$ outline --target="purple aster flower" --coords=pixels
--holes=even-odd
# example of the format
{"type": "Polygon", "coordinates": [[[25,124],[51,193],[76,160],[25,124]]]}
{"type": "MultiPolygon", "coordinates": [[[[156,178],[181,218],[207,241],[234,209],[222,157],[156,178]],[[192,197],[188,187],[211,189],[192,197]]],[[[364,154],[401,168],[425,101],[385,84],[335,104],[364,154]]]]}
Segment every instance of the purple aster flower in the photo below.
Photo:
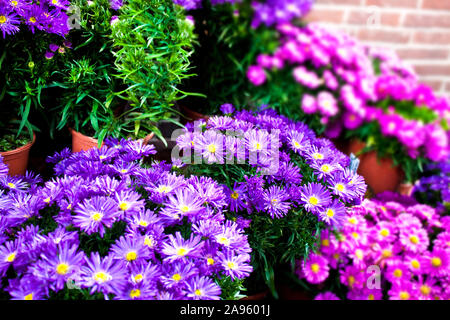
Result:
{"type": "Polygon", "coordinates": [[[200,252],[202,248],[203,244],[201,237],[197,236],[191,234],[191,236],[188,240],[184,240],[180,233],[176,231],[175,236],[171,235],[168,236],[168,242],[163,243],[161,253],[165,256],[164,261],[172,262],[180,259],[184,259],[190,257],[199,257],[200,252]]]}
{"type": "Polygon", "coordinates": [[[76,214],[73,218],[73,224],[88,234],[99,232],[100,236],[103,237],[106,228],[111,228],[113,224],[118,218],[118,211],[117,204],[112,199],[104,197],[94,197],[79,204],[75,211],[76,214]]]}
{"type": "Polygon", "coordinates": [[[335,198],[329,206],[322,207],[324,208],[319,211],[319,219],[323,221],[329,225],[336,227],[340,227],[342,225],[346,215],[346,209],[344,205],[338,200],[336,199],[335,198]]]}
{"type": "Polygon", "coordinates": [[[248,254],[244,254],[236,255],[229,252],[225,253],[221,252],[218,252],[218,257],[222,267],[226,275],[231,277],[233,279],[237,279],[235,278],[242,279],[248,277],[253,270],[252,266],[249,264],[250,260],[250,256],[248,254]]]}
{"type": "Polygon", "coordinates": [[[194,150],[201,154],[205,161],[210,164],[213,163],[223,164],[224,160],[224,153],[225,155],[224,144],[225,136],[218,131],[211,129],[206,131],[203,135],[201,134],[194,136],[194,150]]]}
{"type": "Polygon", "coordinates": [[[264,208],[270,215],[272,219],[276,218],[280,218],[286,215],[290,208],[290,203],[285,200],[289,200],[289,195],[282,189],[276,186],[270,186],[269,189],[264,192],[263,196],[264,204],[264,208]]]}
{"type": "Polygon", "coordinates": [[[118,208],[116,209],[120,210],[119,219],[126,215],[126,217],[139,212],[144,209],[144,204],[145,200],[141,199],[141,196],[137,193],[131,190],[121,190],[115,193],[115,201],[118,208]]]}
{"type": "Polygon", "coordinates": [[[183,190],[176,190],[174,195],[170,195],[168,198],[167,205],[161,210],[161,214],[166,222],[170,224],[176,223],[180,221],[185,216],[194,219],[197,214],[201,213],[205,208],[202,199],[200,198],[190,190],[185,189],[183,190]]]}
{"type": "Polygon", "coordinates": [[[136,264],[144,261],[149,258],[149,254],[147,249],[144,243],[137,238],[132,236],[121,236],[115,243],[111,248],[111,257],[117,260],[122,261],[124,265],[132,264],[136,264]]]}
{"type": "Polygon", "coordinates": [[[115,294],[123,290],[127,283],[128,273],[122,262],[114,259],[110,256],[101,259],[100,256],[97,252],[94,252],[89,259],[86,259],[86,266],[82,266],[79,282],[80,286],[86,288],[91,288],[90,293],[101,292],[106,295],[111,293],[115,294]]]}
{"type": "Polygon", "coordinates": [[[13,279],[9,280],[9,285],[7,290],[11,296],[11,300],[44,300],[47,296],[45,289],[45,284],[41,281],[38,280],[34,277],[30,275],[25,275],[21,280],[13,279]]]}
{"type": "Polygon", "coordinates": [[[313,213],[319,213],[320,209],[322,209],[330,204],[331,200],[331,196],[329,192],[325,188],[323,185],[316,183],[309,183],[306,185],[301,187],[301,200],[306,210],[313,213]]]}
{"type": "Polygon", "coordinates": [[[198,274],[198,270],[194,264],[190,262],[176,261],[173,263],[163,264],[163,273],[160,279],[164,287],[168,289],[177,288],[181,288],[185,287],[187,280],[197,274],[198,274]]]}
{"type": "Polygon", "coordinates": [[[208,277],[203,277],[197,276],[192,278],[186,282],[186,288],[184,291],[186,296],[191,299],[196,300],[220,300],[221,288],[214,282],[208,277]]]}
{"type": "Polygon", "coordinates": [[[220,109],[223,114],[227,115],[231,115],[235,110],[234,106],[232,104],[228,103],[226,104],[224,104],[220,106],[220,109]]]}
{"type": "Polygon", "coordinates": [[[83,252],[77,252],[78,245],[69,246],[67,243],[62,243],[57,250],[49,250],[41,255],[42,260],[33,270],[33,274],[37,277],[48,282],[51,290],[58,291],[63,289],[68,279],[74,279],[74,276],[78,277],[80,268],[83,266],[85,257],[83,252]]]}
{"type": "Polygon", "coordinates": [[[0,29],[3,35],[3,38],[6,38],[6,35],[11,35],[19,31],[19,27],[20,23],[19,16],[14,12],[10,10],[5,7],[0,6],[0,29]]]}

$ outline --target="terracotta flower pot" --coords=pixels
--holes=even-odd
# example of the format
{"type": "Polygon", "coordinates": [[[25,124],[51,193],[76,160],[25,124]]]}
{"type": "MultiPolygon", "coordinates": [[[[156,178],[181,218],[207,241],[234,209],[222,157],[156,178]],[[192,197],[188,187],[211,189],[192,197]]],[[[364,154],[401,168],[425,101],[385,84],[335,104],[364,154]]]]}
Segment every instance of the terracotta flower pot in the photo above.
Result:
{"type": "MultiPolygon", "coordinates": [[[[370,189],[375,195],[382,192],[387,191],[395,192],[399,190],[404,177],[404,171],[398,166],[394,166],[392,158],[383,158],[379,159],[377,154],[375,151],[371,151],[358,156],[360,163],[358,170],[358,174],[362,175],[370,189]]],[[[348,150],[348,154],[352,153],[356,155],[359,152],[365,147],[365,143],[355,140],[350,142],[348,150]]]]}
{"type": "MultiPolygon", "coordinates": [[[[93,148],[97,148],[98,146],[98,140],[88,136],[82,134],[72,129],[70,129],[70,131],[72,135],[72,152],[76,152],[85,151],[93,148]]],[[[144,138],[144,144],[148,144],[155,134],[152,132],[144,138]]],[[[102,145],[103,147],[103,142],[102,145]]]]}
{"type": "Polygon", "coordinates": [[[18,175],[24,175],[28,166],[29,154],[30,149],[36,140],[36,136],[33,132],[33,141],[25,145],[14,150],[4,152],[0,152],[0,154],[3,158],[3,162],[9,167],[9,175],[13,176],[18,175]]]}
{"type": "Polygon", "coordinates": [[[205,115],[202,114],[192,110],[185,106],[180,104],[180,110],[181,110],[185,117],[185,118],[182,119],[184,125],[185,124],[188,122],[200,120],[205,120],[206,122],[209,118],[209,116],[205,115]]]}
{"type": "Polygon", "coordinates": [[[98,147],[98,140],[91,137],[85,135],[72,129],[69,129],[72,135],[72,152],[74,153],[87,150],[98,147]]]}

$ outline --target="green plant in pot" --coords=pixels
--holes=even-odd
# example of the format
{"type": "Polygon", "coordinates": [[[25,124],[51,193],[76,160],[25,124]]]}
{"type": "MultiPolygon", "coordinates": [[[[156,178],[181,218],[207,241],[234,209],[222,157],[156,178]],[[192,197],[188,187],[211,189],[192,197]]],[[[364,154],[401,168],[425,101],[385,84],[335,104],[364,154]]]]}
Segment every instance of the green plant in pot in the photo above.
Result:
{"type": "Polygon", "coordinates": [[[27,167],[29,151],[35,139],[35,132],[41,131],[37,125],[41,126],[40,115],[45,114],[52,103],[51,95],[48,94],[47,85],[51,80],[53,71],[58,69],[63,63],[65,58],[58,50],[65,47],[63,36],[68,33],[67,18],[68,11],[64,8],[56,8],[52,3],[41,6],[34,1],[28,3],[17,2],[15,6],[11,6],[8,2],[0,4],[0,17],[2,36],[0,36],[0,152],[12,175],[19,174],[24,174],[27,167]],[[54,13],[46,21],[36,19],[36,26],[32,23],[34,16],[40,14],[44,15],[51,11],[54,13]]]}
{"type": "Polygon", "coordinates": [[[112,24],[112,32],[111,36],[116,70],[114,75],[123,81],[123,90],[117,92],[118,97],[129,102],[124,115],[132,121],[133,129],[137,135],[141,130],[152,131],[164,141],[164,138],[157,126],[159,120],[165,120],[181,126],[178,120],[178,112],[175,105],[176,101],[194,93],[182,92],[178,87],[185,79],[190,77],[190,59],[193,52],[193,44],[194,38],[192,25],[186,18],[182,9],[170,0],[136,0],[125,3],[119,10],[117,16],[112,24]]]}

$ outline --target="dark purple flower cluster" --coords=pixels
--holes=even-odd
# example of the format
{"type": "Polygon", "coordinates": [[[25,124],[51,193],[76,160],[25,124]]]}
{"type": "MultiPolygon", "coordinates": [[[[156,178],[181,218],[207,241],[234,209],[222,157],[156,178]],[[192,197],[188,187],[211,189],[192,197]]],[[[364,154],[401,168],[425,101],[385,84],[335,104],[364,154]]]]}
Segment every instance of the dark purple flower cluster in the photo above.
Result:
{"type": "Polygon", "coordinates": [[[18,32],[21,24],[26,25],[33,33],[37,30],[42,30],[48,33],[56,34],[64,37],[69,31],[69,18],[67,12],[71,4],[69,0],[43,0],[39,1],[31,0],[2,0],[0,4],[0,29],[4,38],[8,35],[18,32]]]}
{"type": "Polygon", "coordinates": [[[103,148],[72,154],[67,148],[47,160],[54,163],[57,177],[38,187],[40,179],[30,175],[20,178],[7,176],[4,164],[0,161],[0,279],[9,282],[4,289],[14,299],[46,299],[63,290],[87,291],[91,294],[103,294],[106,299],[219,299],[222,291],[218,283],[222,278],[243,279],[253,271],[249,264],[251,249],[241,227],[237,223],[226,219],[222,211],[226,208],[226,195],[224,189],[210,178],[194,177],[186,179],[171,172],[172,166],[163,162],[155,163],[148,167],[143,166],[143,158],[155,153],[154,147],[140,141],[106,139],[103,148]]]}
{"type": "Polygon", "coordinates": [[[298,273],[301,278],[312,284],[321,284],[321,290],[327,291],[318,295],[315,299],[326,300],[338,299],[336,295],[330,291],[331,287],[336,288],[344,286],[346,290],[337,293],[340,297],[355,300],[380,300],[386,297],[393,300],[429,300],[450,298],[450,220],[441,216],[430,206],[415,203],[412,199],[400,202],[392,201],[396,197],[391,194],[382,195],[378,198],[364,201],[360,206],[353,207],[339,233],[335,234],[325,229],[322,233],[319,251],[306,260],[299,263],[298,273]],[[329,279],[333,284],[326,282],[330,274],[330,269],[336,269],[339,275],[339,279],[329,279]],[[436,227],[439,231],[436,237],[436,227]],[[335,282],[340,282],[337,287],[335,282]]]}
{"type": "Polygon", "coordinates": [[[430,164],[427,168],[426,176],[422,177],[415,185],[413,191],[414,196],[421,202],[436,206],[440,212],[448,212],[450,203],[450,158],[449,158],[444,162],[430,164]]]}
{"type": "Polygon", "coordinates": [[[328,126],[327,137],[336,138],[343,129],[354,130],[368,123],[375,121],[380,124],[381,135],[395,138],[404,145],[409,156],[415,158],[422,153],[433,161],[440,161],[447,158],[449,150],[449,139],[446,131],[441,125],[442,121],[450,122],[450,99],[436,96],[431,88],[418,82],[416,74],[392,52],[380,51],[366,47],[355,39],[347,35],[317,24],[310,24],[302,29],[287,23],[278,25],[278,29],[281,35],[281,44],[273,55],[261,54],[257,59],[257,63],[248,69],[247,77],[254,86],[262,86],[267,80],[267,72],[275,72],[280,69],[291,67],[293,79],[306,89],[299,103],[304,114],[317,114],[321,119],[321,123],[328,126]],[[397,109],[397,104],[406,103],[411,105],[407,112],[414,115],[406,115],[397,109]],[[426,121],[415,114],[425,113],[434,119],[426,121]],[[374,66],[374,60],[378,65],[378,71],[374,66]],[[389,106],[381,107],[386,101],[389,106]]]}
{"type": "Polygon", "coordinates": [[[226,105],[225,112],[230,116],[212,116],[207,123],[197,122],[188,124],[186,132],[177,138],[177,146],[183,150],[184,163],[201,164],[229,164],[238,166],[247,163],[253,170],[253,174],[244,176],[245,181],[233,181],[227,190],[227,202],[233,212],[245,211],[249,213],[268,213],[273,219],[287,216],[291,209],[304,210],[313,214],[328,225],[335,226],[339,225],[345,215],[347,204],[358,203],[364,196],[366,188],[363,178],[349,168],[350,162],[349,158],[337,150],[329,140],[319,138],[303,123],[290,120],[271,109],[264,110],[254,114],[248,111],[240,111],[231,116],[232,108],[226,105]]]}
{"type": "MultiPolygon", "coordinates": [[[[250,1],[244,0],[250,2],[254,13],[251,25],[254,29],[263,24],[269,27],[275,24],[289,22],[297,18],[299,18],[307,14],[310,10],[315,0],[263,0],[265,1],[254,0],[250,1]]],[[[193,10],[202,8],[202,0],[173,0],[175,4],[181,5],[187,10],[193,10]]],[[[241,3],[243,0],[211,0],[212,6],[227,3],[241,3]]]]}

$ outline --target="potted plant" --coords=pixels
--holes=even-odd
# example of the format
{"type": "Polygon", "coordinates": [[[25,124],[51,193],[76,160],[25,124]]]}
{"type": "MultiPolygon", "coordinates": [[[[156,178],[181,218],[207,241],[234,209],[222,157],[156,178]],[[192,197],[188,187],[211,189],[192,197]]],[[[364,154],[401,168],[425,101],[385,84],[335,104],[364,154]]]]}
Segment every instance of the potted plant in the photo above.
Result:
{"type": "Polygon", "coordinates": [[[245,227],[252,250],[252,263],[254,271],[245,285],[251,294],[270,289],[272,295],[277,299],[279,292],[276,284],[286,270],[288,274],[293,274],[296,260],[308,256],[315,245],[320,230],[333,229],[340,224],[345,214],[346,207],[361,201],[366,189],[363,179],[351,170],[349,158],[337,150],[328,139],[318,139],[313,131],[306,125],[278,115],[273,109],[255,112],[246,110],[232,113],[227,116],[212,116],[207,123],[197,122],[188,124],[186,131],[177,138],[177,149],[174,149],[174,158],[186,175],[212,178],[226,186],[228,209],[227,216],[245,227]],[[180,158],[175,158],[180,151],[180,158]]]}
{"type": "Polygon", "coordinates": [[[50,2],[40,3],[36,1],[20,2],[12,1],[3,1],[0,5],[0,30],[2,34],[0,40],[0,152],[8,166],[11,175],[24,174],[27,168],[29,152],[35,141],[35,133],[40,129],[32,124],[32,118],[37,114],[45,111],[51,102],[45,89],[51,78],[52,72],[57,69],[60,59],[52,59],[56,51],[63,42],[63,38],[69,31],[67,6],[63,5],[58,6],[50,2]],[[42,18],[51,11],[52,13],[49,18],[42,18]]]}
{"type": "Polygon", "coordinates": [[[54,165],[55,173],[51,180],[44,183],[33,177],[13,178],[5,174],[0,159],[0,214],[6,218],[0,230],[0,278],[2,285],[0,299],[31,300],[92,300],[97,299],[134,300],[204,300],[237,299],[241,298],[242,282],[252,270],[249,264],[251,250],[241,225],[224,217],[225,195],[221,187],[212,180],[206,187],[197,180],[185,178],[171,172],[171,165],[151,161],[147,166],[143,160],[156,153],[154,145],[143,145],[141,141],[111,139],[107,137],[102,148],[72,154],[67,148],[48,159],[54,165]],[[171,190],[159,188],[168,180],[175,179],[178,183],[171,190]],[[214,188],[218,193],[207,195],[202,191],[204,187],[214,188]],[[233,236],[226,244],[220,240],[225,236],[233,236]]]}
{"type": "Polygon", "coordinates": [[[295,118],[306,119],[318,133],[334,139],[340,138],[344,140],[344,149],[359,155],[361,162],[359,171],[365,178],[370,188],[375,194],[386,190],[397,190],[403,181],[412,185],[419,176],[425,163],[445,159],[448,152],[448,116],[449,100],[434,94],[431,88],[418,82],[417,77],[411,68],[400,60],[395,54],[366,47],[350,36],[317,24],[311,24],[303,27],[285,23],[278,26],[280,34],[280,45],[273,51],[265,51],[248,70],[248,80],[255,85],[249,92],[258,99],[267,103],[274,101],[280,112],[295,118]],[[351,145],[345,146],[346,141],[351,141],[351,145]]]}
{"type": "Polygon", "coordinates": [[[355,206],[349,213],[343,226],[338,233],[322,232],[319,250],[307,260],[298,264],[298,281],[309,288],[310,293],[318,300],[442,300],[448,299],[448,273],[449,269],[448,252],[448,222],[430,206],[419,204],[409,197],[387,192],[370,200],[366,199],[360,206],[355,206]]]}
{"type": "Polygon", "coordinates": [[[276,30],[272,27],[278,22],[284,22],[299,18],[308,12],[312,5],[313,0],[277,1],[252,1],[248,0],[238,1],[234,0],[218,1],[194,1],[174,0],[174,2],[185,7],[190,18],[195,27],[194,32],[198,36],[192,61],[192,69],[196,76],[189,79],[182,84],[183,91],[192,91],[200,93],[205,96],[191,96],[180,101],[180,107],[188,120],[192,121],[206,118],[206,116],[219,113],[219,107],[225,100],[239,106],[255,105],[252,101],[251,96],[246,94],[248,85],[245,75],[248,67],[252,64],[258,53],[267,50],[272,50],[277,44],[276,30]]]}

